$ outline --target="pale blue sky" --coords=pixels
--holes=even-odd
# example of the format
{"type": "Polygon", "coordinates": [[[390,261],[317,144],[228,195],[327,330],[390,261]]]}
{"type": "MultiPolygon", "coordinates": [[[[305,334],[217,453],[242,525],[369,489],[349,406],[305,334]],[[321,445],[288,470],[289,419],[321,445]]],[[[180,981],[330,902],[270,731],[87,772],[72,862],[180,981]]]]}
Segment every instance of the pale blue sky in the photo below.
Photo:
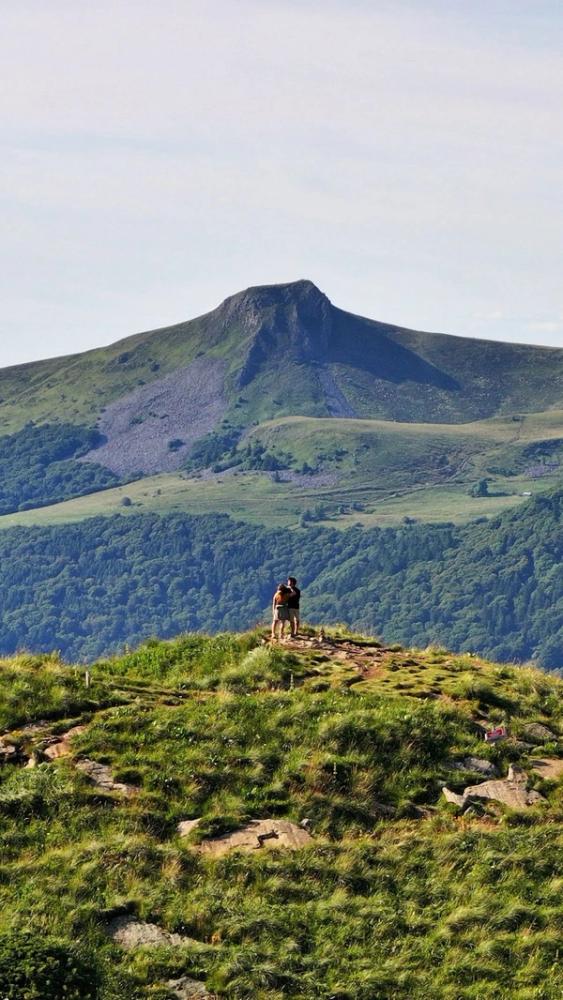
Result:
{"type": "Polygon", "coordinates": [[[88,5],[69,0],[0,0],[0,60],[4,73],[0,110],[1,288],[0,366],[98,346],[132,333],[193,317],[245,286],[309,277],[342,308],[419,329],[563,346],[562,223],[563,181],[563,7],[552,0],[372,0],[98,0],[88,5]]]}

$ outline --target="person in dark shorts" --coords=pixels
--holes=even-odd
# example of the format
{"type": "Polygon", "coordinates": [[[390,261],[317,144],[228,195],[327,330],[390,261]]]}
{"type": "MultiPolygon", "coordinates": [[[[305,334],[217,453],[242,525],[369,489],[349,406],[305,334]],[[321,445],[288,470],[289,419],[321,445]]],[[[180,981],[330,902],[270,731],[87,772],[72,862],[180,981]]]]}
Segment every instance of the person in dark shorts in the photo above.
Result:
{"type": "Polygon", "coordinates": [[[292,637],[298,636],[300,623],[300,602],[301,592],[297,585],[297,581],[295,577],[288,577],[287,586],[290,592],[288,599],[289,617],[292,637]]]}

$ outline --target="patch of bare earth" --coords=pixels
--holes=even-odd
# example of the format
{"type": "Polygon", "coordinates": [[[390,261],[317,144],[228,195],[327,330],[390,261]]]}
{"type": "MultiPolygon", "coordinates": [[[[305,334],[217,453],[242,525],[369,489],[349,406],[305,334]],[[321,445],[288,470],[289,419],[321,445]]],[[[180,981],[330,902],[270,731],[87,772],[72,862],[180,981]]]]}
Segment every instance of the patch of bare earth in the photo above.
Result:
{"type": "Polygon", "coordinates": [[[551,780],[557,780],[563,776],[563,758],[541,758],[534,761],[532,769],[543,778],[551,780]]]}
{"type": "Polygon", "coordinates": [[[176,933],[169,932],[154,923],[144,922],[131,915],[122,915],[114,918],[107,926],[105,930],[115,943],[126,949],[130,949],[142,946],[161,946],[165,945],[178,946],[191,943],[192,939],[176,933]]]}
{"type": "Polygon", "coordinates": [[[86,454],[80,461],[98,463],[119,475],[144,474],[173,471],[181,467],[195,441],[212,431],[224,414],[227,406],[224,387],[225,364],[222,360],[199,358],[185,368],[167,375],[137,389],[107,406],[98,423],[98,428],[106,440],[104,444],[86,454]]]}
{"type": "Polygon", "coordinates": [[[350,640],[335,639],[327,636],[321,635],[313,637],[305,636],[289,639],[283,644],[287,647],[297,650],[311,649],[327,654],[334,665],[353,668],[361,680],[370,680],[382,674],[385,657],[388,651],[378,643],[366,641],[361,643],[350,640]]]}

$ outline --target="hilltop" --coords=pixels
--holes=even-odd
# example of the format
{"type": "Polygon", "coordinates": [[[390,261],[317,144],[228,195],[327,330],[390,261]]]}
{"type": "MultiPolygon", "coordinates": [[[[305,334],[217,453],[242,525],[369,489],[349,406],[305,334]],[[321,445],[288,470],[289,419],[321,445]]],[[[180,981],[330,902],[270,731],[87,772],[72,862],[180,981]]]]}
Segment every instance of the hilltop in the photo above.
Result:
{"type": "Polygon", "coordinates": [[[562,681],[535,670],[503,666],[438,648],[405,649],[341,629],[305,630],[301,640],[271,647],[261,631],[212,637],[191,634],[166,642],[151,641],[124,656],[92,665],[87,684],[84,669],[64,667],[56,657],[23,655],[0,663],[0,802],[2,853],[0,888],[0,989],[12,999],[124,1000],[191,998],[370,1000],[476,1000],[485,993],[499,1000],[558,1000],[563,984],[560,964],[563,723],[562,681]],[[494,744],[484,742],[483,731],[502,723],[507,737],[494,744]]]}

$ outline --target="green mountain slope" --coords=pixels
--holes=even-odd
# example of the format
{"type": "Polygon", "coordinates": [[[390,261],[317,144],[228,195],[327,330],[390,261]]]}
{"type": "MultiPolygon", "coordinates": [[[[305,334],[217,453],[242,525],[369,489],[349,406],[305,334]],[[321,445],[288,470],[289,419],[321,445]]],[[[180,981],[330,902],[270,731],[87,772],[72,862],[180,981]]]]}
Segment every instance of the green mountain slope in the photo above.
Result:
{"type": "Polygon", "coordinates": [[[536,671],[503,667],[439,650],[391,650],[374,641],[338,631],[322,639],[307,636],[288,647],[268,648],[260,632],[209,638],[191,635],[166,643],[151,642],[121,659],[95,664],[86,687],[83,670],[63,667],[54,657],[24,656],[0,663],[0,843],[0,991],[11,1000],[61,1000],[175,1000],[179,996],[214,996],[222,1000],[476,1000],[486,994],[500,1000],[559,1000],[563,983],[559,955],[562,931],[560,846],[563,829],[561,770],[563,747],[562,682],[536,671]],[[441,787],[457,792],[482,783],[485,767],[504,789],[510,766],[524,803],[518,809],[479,796],[457,808],[447,803],[441,787]],[[492,746],[483,743],[483,726],[506,725],[507,738],[492,746]]]}
{"type": "MultiPolygon", "coordinates": [[[[408,491],[492,477],[497,495],[525,493],[526,480],[513,479],[536,468],[551,480],[559,478],[563,453],[563,351],[488,342],[408,331],[340,311],[309,281],[285,285],[251,288],[228,299],[213,312],[192,321],[130,337],[107,348],[0,371],[0,453],[18,451],[18,470],[7,463],[0,470],[0,513],[37,508],[123,482],[187,468],[194,473],[207,468],[289,472],[292,483],[299,474],[310,475],[300,485],[314,490],[319,486],[338,487],[331,513],[347,502],[385,499],[396,489],[408,491]],[[90,450],[79,449],[60,461],[36,446],[42,434],[61,453],[68,437],[93,441],[90,450]],[[316,471],[326,478],[324,484],[309,477],[316,471]],[[360,488],[364,496],[346,496],[360,488]]],[[[446,516],[460,518],[454,495],[448,499],[446,516]]],[[[297,503],[296,519],[309,507],[297,503]]]]}
{"type": "Polygon", "coordinates": [[[219,630],[249,626],[267,616],[274,584],[292,571],[301,579],[305,595],[304,614],[309,621],[344,622],[385,636],[386,640],[425,644],[437,642],[507,660],[525,661],[534,656],[548,669],[563,668],[562,492],[537,498],[495,520],[465,526],[408,524],[395,529],[337,530],[312,525],[289,533],[242,523],[226,516],[146,515],[93,518],[59,527],[13,529],[0,533],[0,652],[59,649],[69,658],[92,658],[150,635],[169,636],[187,629],[219,630]]]}
{"type": "Polygon", "coordinates": [[[94,423],[109,404],[197,362],[217,374],[222,416],[244,427],[253,421],[288,415],[381,417],[402,420],[455,422],[514,412],[546,409],[562,402],[563,351],[555,349],[483,341],[415,332],[354,316],[336,308],[310,281],[300,281],[293,284],[252,288],[228,298],[217,310],[192,321],[130,337],[113,346],[63,358],[0,371],[0,427],[17,430],[28,421],[94,423]]]}

